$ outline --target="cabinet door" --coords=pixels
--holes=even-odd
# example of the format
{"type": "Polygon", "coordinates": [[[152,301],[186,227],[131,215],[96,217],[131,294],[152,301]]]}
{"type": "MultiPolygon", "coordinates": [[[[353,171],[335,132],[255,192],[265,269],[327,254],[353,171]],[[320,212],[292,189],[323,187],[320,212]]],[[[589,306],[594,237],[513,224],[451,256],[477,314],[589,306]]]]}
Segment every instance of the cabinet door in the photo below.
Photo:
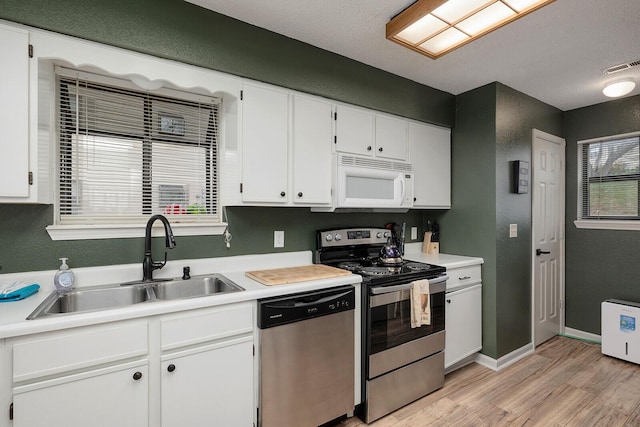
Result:
{"type": "Polygon", "coordinates": [[[0,135],[0,197],[29,197],[29,184],[28,175],[29,171],[28,126],[28,88],[29,83],[28,32],[19,30],[0,27],[0,51],[3,57],[3,63],[0,69],[0,117],[2,117],[2,131],[0,135]]]}
{"type": "Polygon", "coordinates": [[[414,208],[450,208],[451,204],[451,152],[450,129],[410,122],[409,128],[410,160],[414,168],[414,208]]]}
{"type": "Polygon", "coordinates": [[[402,119],[381,115],[376,115],[375,123],[376,153],[377,157],[387,158],[406,161],[408,156],[408,122],[402,119]]]}
{"type": "Polygon", "coordinates": [[[337,115],[336,124],[336,148],[338,151],[364,155],[373,155],[374,143],[374,114],[370,111],[339,105],[336,110],[337,115]]]}
{"type": "Polygon", "coordinates": [[[478,351],[482,348],[482,314],[481,312],[482,286],[479,284],[451,292],[446,294],[446,310],[445,314],[446,324],[445,353],[445,367],[448,367],[470,355],[478,351]]]}
{"type": "Polygon", "coordinates": [[[249,84],[243,85],[242,118],[242,202],[283,203],[287,201],[287,190],[288,176],[287,172],[288,116],[288,93],[274,88],[249,84]]]}
{"type": "Polygon", "coordinates": [[[139,366],[115,367],[62,377],[14,389],[14,427],[77,427],[98,426],[139,427],[148,426],[148,371],[146,363],[139,366]]]}
{"type": "Polygon", "coordinates": [[[293,112],[293,142],[292,146],[293,154],[293,202],[302,205],[331,204],[332,169],[332,104],[319,99],[296,95],[294,99],[293,112]]]}
{"type": "Polygon", "coordinates": [[[254,401],[253,344],[252,336],[233,340],[164,357],[161,366],[161,397],[162,427],[173,427],[226,426],[249,427],[253,426],[255,409],[254,401]]]}

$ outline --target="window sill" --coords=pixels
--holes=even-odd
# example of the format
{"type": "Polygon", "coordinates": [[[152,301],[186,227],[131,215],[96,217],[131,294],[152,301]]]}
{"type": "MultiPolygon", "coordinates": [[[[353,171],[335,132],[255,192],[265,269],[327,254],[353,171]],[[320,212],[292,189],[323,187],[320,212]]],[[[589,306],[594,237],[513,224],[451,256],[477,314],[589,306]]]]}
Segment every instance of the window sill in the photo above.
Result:
{"type": "Polygon", "coordinates": [[[640,230],[640,221],[620,220],[575,220],[574,223],[575,227],[579,229],[591,229],[614,230],[640,230]]]}
{"type": "MultiPolygon", "coordinates": [[[[53,241],[72,240],[108,239],[123,238],[139,238],[145,236],[146,224],[122,224],[118,225],[55,225],[47,226],[46,230],[53,241]]],[[[222,235],[227,226],[227,223],[195,224],[176,223],[171,225],[174,236],[185,236],[222,235]]],[[[153,227],[152,236],[164,236],[164,229],[161,227],[153,227]]]]}

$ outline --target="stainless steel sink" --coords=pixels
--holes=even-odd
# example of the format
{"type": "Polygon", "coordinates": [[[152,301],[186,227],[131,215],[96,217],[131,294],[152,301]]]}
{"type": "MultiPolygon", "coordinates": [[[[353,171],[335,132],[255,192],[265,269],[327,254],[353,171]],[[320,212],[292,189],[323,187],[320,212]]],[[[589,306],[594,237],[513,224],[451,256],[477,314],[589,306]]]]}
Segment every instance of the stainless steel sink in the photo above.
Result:
{"type": "Polygon", "coordinates": [[[129,286],[125,287],[108,285],[76,290],[64,294],[54,292],[41,303],[27,318],[28,320],[47,316],[101,310],[128,306],[152,300],[154,297],[147,286],[129,286]]]}
{"type": "Polygon", "coordinates": [[[157,283],[153,287],[157,298],[161,300],[168,300],[199,297],[216,294],[242,291],[243,289],[223,276],[215,274],[201,277],[195,277],[184,280],[179,279],[171,281],[157,283]]]}
{"type": "Polygon", "coordinates": [[[180,279],[148,282],[135,282],[124,284],[99,286],[81,289],[77,289],[67,293],[61,294],[54,291],[28,316],[27,320],[51,316],[65,315],[75,313],[95,311],[123,307],[160,300],[171,300],[200,297],[233,292],[244,291],[244,289],[218,273],[184,280],[180,279]]]}

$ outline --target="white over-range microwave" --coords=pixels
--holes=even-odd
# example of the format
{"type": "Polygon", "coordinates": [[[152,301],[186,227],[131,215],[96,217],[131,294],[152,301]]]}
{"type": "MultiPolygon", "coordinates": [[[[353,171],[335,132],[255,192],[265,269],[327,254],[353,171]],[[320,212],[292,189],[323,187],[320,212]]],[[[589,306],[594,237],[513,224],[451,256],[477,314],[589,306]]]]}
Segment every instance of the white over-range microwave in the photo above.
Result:
{"type": "Polygon", "coordinates": [[[331,209],[368,209],[380,211],[405,211],[413,206],[413,168],[411,164],[406,162],[387,160],[343,154],[338,154],[334,188],[334,205],[331,209]]]}

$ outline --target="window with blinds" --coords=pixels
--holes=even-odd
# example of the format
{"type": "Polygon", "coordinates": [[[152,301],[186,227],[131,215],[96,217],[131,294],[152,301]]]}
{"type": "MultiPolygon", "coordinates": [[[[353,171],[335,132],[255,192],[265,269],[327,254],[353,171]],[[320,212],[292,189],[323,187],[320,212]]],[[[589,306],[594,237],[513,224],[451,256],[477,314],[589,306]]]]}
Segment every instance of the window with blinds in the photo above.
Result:
{"type": "Polygon", "coordinates": [[[640,185],[640,166],[639,135],[628,134],[623,136],[604,139],[579,142],[581,149],[581,219],[635,220],[640,219],[639,197],[640,185]]]}
{"type": "Polygon", "coordinates": [[[58,200],[59,224],[103,224],[144,222],[151,214],[165,214],[172,222],[219,222],[218,207],[218,136],[219,100],[167,89],[152,91],[140,91],[128,82],[89,73],[59,69],[57,75],[58,144],[58,200]]]}

